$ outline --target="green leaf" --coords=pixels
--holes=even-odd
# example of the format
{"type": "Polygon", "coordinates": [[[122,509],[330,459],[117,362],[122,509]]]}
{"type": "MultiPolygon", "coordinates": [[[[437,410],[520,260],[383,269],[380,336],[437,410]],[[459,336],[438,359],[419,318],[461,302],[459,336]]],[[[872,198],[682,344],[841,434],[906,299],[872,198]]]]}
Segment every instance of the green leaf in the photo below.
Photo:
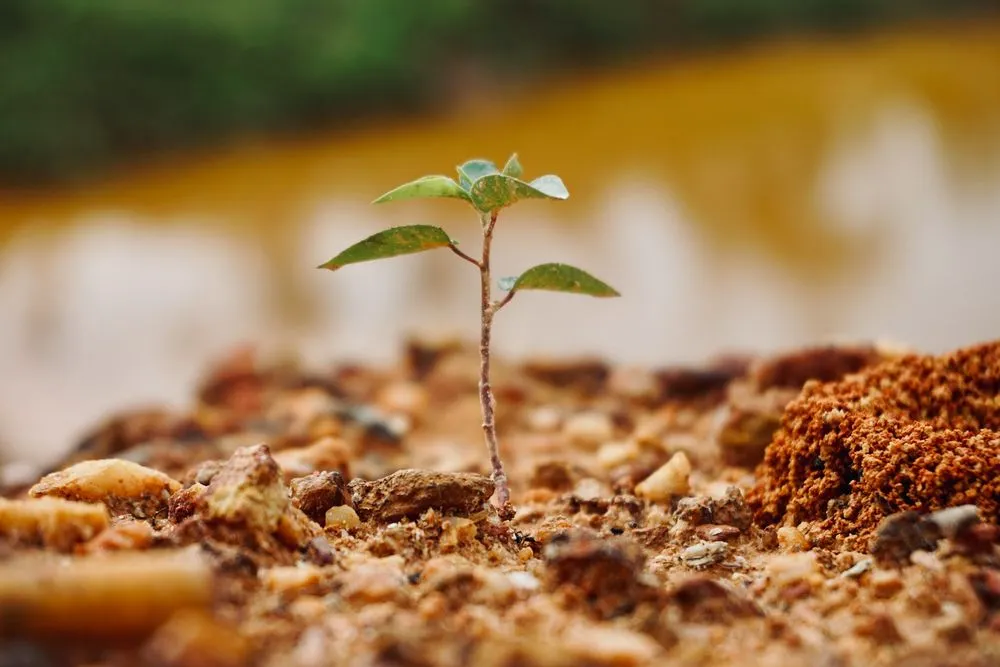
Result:
{"type": "Polygon", "coordinates": [[[510,205],[522,199],[567,199],[569,195],[560,177],[552,175],[542,176],[529,183],[501,174],[482,176],[473,183],[469,193],[473,204],[482,212],[492,212],[510,205]]]}
{"type": "Polygon", "coordinates": [[[399,200],[417,198],[431,198],[440,197],[457,198],[472,202],[469,194],[452,178],[441,175],[429,175],[401,185],[375,199],[373,203],[382,203],[399,200]]]}
{"type": "Polygon", "coordinates": [[[450,245],[452,241],[446,232],[439,227],[427,225],[411,225],[392,228],[379,232],[351,246],[327,262],[318,267],[333,271],[350,264],[420,252],[450,245]]]}
{"type": "Polygon", "coordinates": [[[512,290],[532,289],[576,293],[599,297],[616,297],[620,295],[615,289],[591,275],[580,269],[566,264],[556,263],[548,263],[533,267],[520,275],[512,286],[512,290]]]}
{"type": "Polygon", "coordinates": [[[458,167],[459,181],[460,185],[468,192],[474,182],[480,178],[487,175],[500,173],[494,163],[488,160],[482,159],[473,159],[467,161],[458,167]]]}
{"type": "Polygon", "coordinates": [[[523,169],[519,161],[516,153],[514,153],[508,160],[502,171],[504,175],[519,179],[523,174],[523,169]]]}

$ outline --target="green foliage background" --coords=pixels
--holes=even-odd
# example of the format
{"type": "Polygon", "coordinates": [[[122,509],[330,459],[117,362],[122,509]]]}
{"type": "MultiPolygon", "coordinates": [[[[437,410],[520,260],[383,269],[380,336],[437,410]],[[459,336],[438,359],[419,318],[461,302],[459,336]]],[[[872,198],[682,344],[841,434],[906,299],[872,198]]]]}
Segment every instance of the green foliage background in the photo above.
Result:
{"type": "Polygon", "coordinates": [[[3,0],[0,4],[0,183],[40,183],[91,173],[122,159],[162,150],[213,143],[250,132],[286,131],[390,112],[397,113],[447,101],[450,78],[457,62],[468,61],[490,76],[526,78],[556,69],[606,63],[647,52],[713,46],[782,32],[855,29],[889,21],[996,8],[995,0],[518,0],[212,0],[206,3],[163,0],[3,0]]]}

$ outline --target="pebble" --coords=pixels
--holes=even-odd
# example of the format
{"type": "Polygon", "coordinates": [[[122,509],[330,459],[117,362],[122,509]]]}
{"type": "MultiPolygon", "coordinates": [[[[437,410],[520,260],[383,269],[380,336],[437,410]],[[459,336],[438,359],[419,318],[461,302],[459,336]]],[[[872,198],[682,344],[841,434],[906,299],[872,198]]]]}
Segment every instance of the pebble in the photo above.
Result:
{"type": "Polygon", "coordinates": [[[682,452],[678,452],[665,464],[635,487],[635,494],[640,497],[655,502],[668,500],[673,497],[686,495],[690,490],[689,477],[691,470],[691,465],[686,455],[682,452]]]}
{"type": "Polygon", "coordinates": [[[339,472],[332,471],[316,472],[304,477],[293,479],[290,485],[290,490],[293,506],[303,511],[307,516],[318,524],[322,525],[328,510],[333,507],[343,505],[350,505],[352,501],[351,496],[343,477],[339,472]]]}
{"type": "Polygon", "coordinates": [[[428,408],[429,400],[427,391],[422,385],[412,382],[395,382],[383,388],[376,399],[378,404],[385,412],[406,415],[414,424],[418,424],[428,408]]]}
{"type": "Polygon", "coordinates": [[[596,447],[612,439],[614,435],[614,427],[611,417],[604,413],[596,411],[587,411],[571,415],[565,422],[563,426],[563,433],[575,444],[588,447],[596,447]]]}
{"type": "Polygon", "coordinates": [[[361,521],[356,512],[353,508],[347,505],[336,506],[331,507],[326,511],[324,521],[326,527],[338,530],[352,530],[360,525],[361,521]]]}
{"type": "Polygon", "coordinates": [[[476,473],[453,473],[414,469],[404,469],[373,481],[354,479],[349,484],[356,512],[362,520],[389,523],[405,518],[416,519],[428,509],[436,509],[445,514],[470,515],[479,512],[495,490],[494,484],[490,478],[476,473]]]}
{"type": "Polygon", "coordinates": [[[640,453],[640,448],[638,443],[633,440],[617,441],[606,443],[600,447],[596,455],[596,459],[598,464],[605,469],[610,470],[632,461],[638,457],[640,453]]]}
{"type": "Polygon", "coordinates": [[[82,462],[45,476],[28,491],[29,496],[37,498],[46,496],[86,502],[103,502],[113,514],[131,513],[138,518],[146,518],[166,509],[170,495],[182,488],[180,483],[159,471],[132,462],[119,459],[100,459],[82,462]]]}
{"type": "Polygon", "coordinates": [[[870,576],[868,584],[874,596],[879,599],[888,599],[893,597],[903,589],[904,583],[900,575],[895,570],[875,570],[870,576]]]}
{"type": "Polygon", "coordinates": [[[537,590],[541,587],[541,583],[532,573],[521,571],[508,572],[507,577],[516,590],[528,592],[533,592],[537,590]]]}
{"type": "Polygon", "coordinates": [[[695,533],[699,538],[709,541],[723,541],[728,542],[737,539],[741,534],[741,530],[733,526],[713,524],[696,526],[695,533]]]}
{"type": "Polygon", "coordinates": [[[528,416],[527,420],[527,424],[530,430],[537,432],[553,432],[557,430],[562,426],[563,418],[561,413],[557,408],[550,406],[542,406],[531,411],[528,416]]]}
{"type": "Polygon", "coordinates": [[[796,552],[805,551],[810,548],[810,543],[798,528],[790,526],[782,526],[777,529],[776,534],[778,543],[782,550],[789,552],[796,552]]]}
{"type": "Polygon", "coordinates": [[[688,566],[696,568],[706,567],[713,564],[717,563],[725,558],[728,551],[728,543],[721,541],[704,541],[688,547],[683,550],[680,555],[680,559],[688,566]]]}

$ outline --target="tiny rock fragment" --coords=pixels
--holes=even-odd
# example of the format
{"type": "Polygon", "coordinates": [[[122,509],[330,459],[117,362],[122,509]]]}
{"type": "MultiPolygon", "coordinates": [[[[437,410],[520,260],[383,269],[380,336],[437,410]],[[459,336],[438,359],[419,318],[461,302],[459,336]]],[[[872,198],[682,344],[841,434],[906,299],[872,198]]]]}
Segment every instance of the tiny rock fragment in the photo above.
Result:
{"type": "Polygon", "coordinates": [[[935,525],[943,537],[953,539],[958,535],[980,521],[979,511],[977,505],[964,505],[943,509],[933,512],[926,519],[935,525]]]}
{"type": "Polygon", "coordinates": [[[776,533],[778,543],[782,550],[789,552],[795,552],[808,550],[811,546],[808,540],[798,528],[791,526],[782,526],[777,529],[776,533]]]}
{"type": "Polygon", "coordinates": [[[198,553],[185,550],[181,552],[159,553],[153,552],[110,554],[88,557],[78,557],[67,563],[38,558],[13,559],[0,564],[0,635],[50,639],[54,641],[127,638],[148,633],[181,608],[206,608],[212,600],[212,574],[209,565],[198,553]]]}
{"type": "Polygon", "coordinates": [[[434,509],[446,514],[463,515],[467,516],[479,512],[495,490],[492,480],[485,476],[473,473],[451,473],[414,469],[404,469],[373,481],[354,479],[349,484],[356,512],[362,520],[389,523],[405,518],[416,519],[428,509],[434,509]]]}
{"type": "Polygon", "coordinates": [[[874,596],[879,599],[887,599],[891,598],[904,589],[904,583],[899,573],[893,570],[875,570],[870,576],[868,584],[874,596]]]}
{"type": "Polygon", "coordinates": [[[157,667],[240,667],[246,664],[250,654],[250,642],[234,629],[215,620],[209,613],[199,610],[182,610],[172,615],[154,634],[143,649],[143,656],[148,663],[157,667]]]}
{"type": "Polygon", "coordinates": [[[345,572],[337,578],[340,585],[340,595],[349,602],[362,605],[396,601],[402,599],[407,581],[402,568],[402,558],[393,556],[363,563],[345,572]]]}
{"type": "Polygon", "coordinates": [[[840,577],[851,579],[857,578],[867,572],[873,567],[873,559],[865,558],[860,560],[848,569],[841,573],[840,577]]]}
{"type": "Polygon", "coordinates": [[[384,387],[379,393],[376,402],[385,412],[403,414],[412,420],[414,424],[419,424],[428,407],[429,397],[426,388],[415,382],[395,382],[384,387]]]}
{"type": "Polygon", "coordinates": [[[562,589],[579,595],[598,618],[610,618],[633,608],[641,602],[653,598],[657,593],[656,589],[648,585],[641,577],[644,566],[644,557],[641,549],[633,542],[621,537],[603,540],[586,532],[572,531],[556,537],[545,546],[544,555],[546,566],[546,582],[549,590],[562,589]]]}
{"type": "Polygon", "coordinates": [[[328,436],[320,439],[304,447],[293,447],[276,452],[273,457],[283,471],[286,480],[308,475],[317,471],[335,471],[346,477],[350,475],[350,464],[352,457],[350,445],[342,439],[328,436]]]}
{"type": "Polygon", "coordinates": [[[292,480],[290,486],[292,505],[303,511],[310,518],[322,526],[328,509],[342,505],[350,505],[352,501],[350,492],[342,475],[335,471],[315,472],[305,477],[297,478],[292,480]]]}
{"type": "Polygon", "coordinates": [[[691,471],[691,465],[686,455],[682,452],[676,452],[671,459],[651,475],[636,486],[635,495],[654,502],[666,501],[674,497],[686,495],[690,491],[689,478],[691,471]]]}
{"type": "Polygon", "coordinates": [[[110,520],[107,509],[103,504],[78,502],[49,497],[35,499],[11,500],[0,498],[0,541],[8,541],[16,546],[41,546],[63,552],[71,550],[74,545],[89,540],[108,527],[110,520]]]}
{"type": "Polygon", "coordinates": [[[573,414],[564,421],[563,432],[575,444],[589,448],[595,448],[604,443],[613,439],[614,435],[614,425],[610,416],[602,412],[594,411],[587,411],[573,414]]]}
{"type": "Polygon", "coordinates": [[[875,613],[862,618],[855,626],[855,634],[867,638],[881,645],[895,644],[904,640],[893,618],[885,613],[875,613]]]}
{"type": "Polygon", "coordinates": [[[681,561],[690,567],[697,568],[706,567],[724,560],[728,551],[728,543],[721,541],[703,541],[682,550],[680,557],[681,561]]]}
{"type": "Polygon", "coordinates": [[[290,503],[286,488],[282,482],[280,470],[265,444],[238,449],[212,480],[204,494],[205,514],[207,519],[245,525],[250,529],[262,532],[273,532],[290,503]]]}
{"type": "Polygon", "coordinates": [[[356,512],[350,505],[337,505],[329,508],[326,512],[322,523],[325,527],[337,530],[352,530],[360,525],[361,521],[356,512]]]}
{"type": "Polygon", "coordinates": [[[102,532],[79,549],[88,554],[103,552],[138,550],[149,548],[152,544],[154,533],[149,524],[143,521],[132,520],[121,522],[102,532]]]}
{"type": "Polygon", "coordinates": [[[621,442],[608,442],[601,446],[597,453],[596,457],[598,464],[604,468],[609,470],[628,463],[638,458],[640,454],[640,448],[637,442],[633,440],[629,440],[621,442]]]}
{"type": "Polygon", "coordinates": [[[699,574],[684,579],[669,592],[670,601],[680,607],[685,622],[719,622],[743,617],[762,616],[763,612],[756,603],[732,586],[724,582],[699,574]]]}
{"type": "Polygon", "coordinates": [[[536,466],[530,482],[532,488],[542,488],[557,491],[569,491],[580,477],[581,473],[564,461],[546,461],[540,463],[536,466]]]}
{"type": "Polygon", "coordinates": [[[701,525],[696,527],[695,534],[703,540],[710,541],[723,541],[728,542],[737,539],[741,534],[741,530],[733,526],[714,524],[701,525]]]}
{"type": "Polygon", "coordinates": [[[941,532],[937,524],[928,521],[924,515],[914,511],[905,511],[888,516],[880,524],[870,546],[871,553],[879,562],[898,564],[907,562],[913,552],[920,550],[935,551],[941,532]]]}
{"type": "Polygon", "coordinates": [[[180,483],[161,472],[122,459],[102,459],[78,463],[65,469],[45,476],[28,491],[31,497],[55,497],[84,502],[103,502],[113,515],[131,514],[137,518],[148,518],[163,512],[165,516],[170,495],[181,488],[180,483]]]}
{"type": "Polygon", "coordinates": [[[444,522],[439,543],[443,551],[453,550],[461,544],[468,543],[475,539],[477,532],[476,524],[468,518],[462,517],[452,517],[444,522]]]}

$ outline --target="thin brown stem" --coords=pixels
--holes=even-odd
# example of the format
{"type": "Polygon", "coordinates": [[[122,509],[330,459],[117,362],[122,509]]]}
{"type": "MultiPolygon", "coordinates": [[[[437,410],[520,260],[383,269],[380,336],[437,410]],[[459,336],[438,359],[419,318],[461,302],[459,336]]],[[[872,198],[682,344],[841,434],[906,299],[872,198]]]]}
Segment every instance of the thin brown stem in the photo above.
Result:
{"type": "Polygon", "coordinates": [[[478,268],[482,268],[480,261],[476,259],[465,253],[461,250],[454,244],[450,244],[448,247],[457,255],[463,259],[469,262],[478,268]]]}
{"type": "Polygon", "coordinates": [[[484,219],[483,233],[482,257],[479,263],[481,278],[481,329],[480,352],[481,360],[479,390],[483,421],[482,426],[491,461],[493,479],[497,494],[497,505],[502,508],[509,503],[509,491],[507,479],[500,456],[494,416],[495,402],[490,382],[490,349],[492,322],[495,311],[491,299],[490,255],[492,236],[497,217],[495,212],[490,215],[488,221],[484,219]]]}
{"type": "Polygon", "coordinates": [[[498,312],[511,301],[516,293],[516,291],[512,290],[505,295],[502,299],[495,301],[491,307],[491,310],[494,315],[498,312]]]}

